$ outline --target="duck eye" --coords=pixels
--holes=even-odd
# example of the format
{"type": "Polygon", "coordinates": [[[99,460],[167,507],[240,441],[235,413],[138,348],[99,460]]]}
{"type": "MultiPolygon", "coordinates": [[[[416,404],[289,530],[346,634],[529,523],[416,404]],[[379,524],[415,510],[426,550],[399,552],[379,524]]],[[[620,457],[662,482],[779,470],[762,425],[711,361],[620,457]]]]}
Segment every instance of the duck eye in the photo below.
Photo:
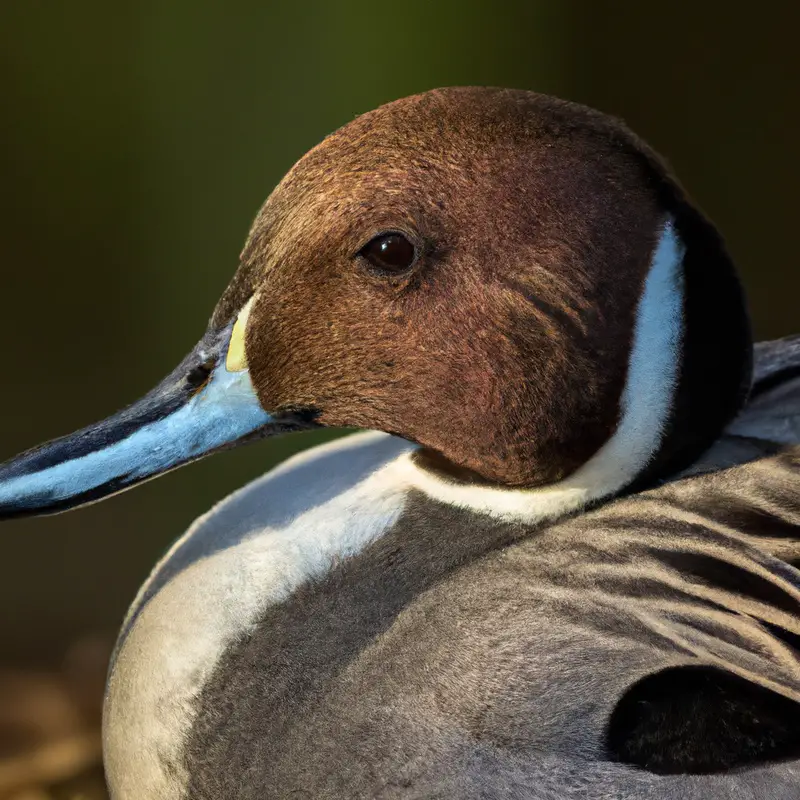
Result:
{"type": "Polygon", "coordinates": [[[395,232],[380,234],[365,245],[360,252],[361,256],[367,260],[371,266],[381,271],[391,273],[398,273],[409,269],[413,264],[416,258],[416,251],[414,246],[403,234],[395,232]]]}

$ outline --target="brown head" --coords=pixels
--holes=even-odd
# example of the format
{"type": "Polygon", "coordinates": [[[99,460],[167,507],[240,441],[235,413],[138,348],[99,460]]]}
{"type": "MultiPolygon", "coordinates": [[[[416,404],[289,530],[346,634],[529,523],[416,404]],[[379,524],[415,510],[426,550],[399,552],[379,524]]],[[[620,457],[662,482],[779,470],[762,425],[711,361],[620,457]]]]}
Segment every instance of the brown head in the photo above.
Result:
{"type": "MultiPolygon", "coordinates": [[[[371,428],[396,434],[423,445],[419,463],[460,476],[512,487],[546,486],[573,474],[614,437],[639,387],[630,385],[633,346],[641,362],[657,357],[652,331],[667,324],[672,331],[669,375],[662,373],[664,402],[658,409],[639,408],[639,427],[653,427],[653,445],[632,476],[642,481],[683,466],[710,444],[741,404],[749,382],[750,336],[741,287],[716,229],[693,207],[659,158],[618,121],[584,107],[524,91],[454,87],[405,98],[357,118],[304,156],[271,194],[256,219],[235,277],[222,297],[202,344],[171,379],[171,386],[194,368],[193,398],[231,350],[230,373],[248,375],[262,409],[285,428],[307,424],[371,428]],[[660,303],[663,312],[643,324],[643,297],[659,255],[673,259],[660,294],[649,292],[650,313],[660,303]]],[[[69,440],[59,440],[58,458],[35,451],[5,468],[15,481],[71,459],[69,440]]],[[[164,418],[186,403],[188,389],[165,405],[164,418]]]]}
{"type": "Polygon", "coordinates": [[[414,440],[486,479],[514,486],[540,485],[563,478],[589,459],[614,432],[619,419],[638,303],[664,223],[671,217],[686,248],[687,324],[683,350],[696,349],[703,368],[685,375],[679,394],[688,393],[680,434],[687,458],[709,443],[736,408],[748,379],[749,339],[740,289],[730,262],[714,229],[690,206],[657,157],[618,122],[592,110],[529,92],[485,89],[447,89],[400,100],[357,118],[302,158],[271,195],[258,216],[242,256],[242,267],[215,312],[214,323],[222,326],[256,293],[245,344],[253,382],[263,406],[271,411],[297,407],[315,409],[322,424],[380,429],[414,440]],[[401,235],[414,247],[412,264],[381,270],[361,254],[368,243],[391,231],[401,235]]]}

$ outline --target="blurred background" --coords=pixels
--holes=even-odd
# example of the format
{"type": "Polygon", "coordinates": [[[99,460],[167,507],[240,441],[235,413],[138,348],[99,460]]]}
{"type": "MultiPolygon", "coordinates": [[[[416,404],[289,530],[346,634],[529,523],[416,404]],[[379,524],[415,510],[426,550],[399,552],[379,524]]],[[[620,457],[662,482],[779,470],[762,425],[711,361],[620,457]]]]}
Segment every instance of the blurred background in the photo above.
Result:
{"type": "MultiPolygon", "coordinates": [[[[764,339],[800,330],[794,208],[798,170],[797,126],[792,118],[800,76],[793,5],[608,2],[482,2],[475,0],[331,3],[327,0],[281,3],[186,0],[125,2],[8,0],[0,5],[0,310],[6,378],[0,398],[0,458],[97,420],[140,396],[175,365],[197,340],[218,296],[233,273],[250,221],[272,187],[297,158],[329,132],[382,102],[444,84],[506,85],[557,94],[620,116],[668,158],[690,192],[722,229],[748,287],[757,335],[764,339]]],[[[125,610],[153,563],[186,525],[224,495],[316,438],[306,434],[246,448],[187,468],[104,503],[64,516],[4,524],[0,586],[0,798],[103,797],[97,758],[97,724],[106,657],[125,610]]]]}

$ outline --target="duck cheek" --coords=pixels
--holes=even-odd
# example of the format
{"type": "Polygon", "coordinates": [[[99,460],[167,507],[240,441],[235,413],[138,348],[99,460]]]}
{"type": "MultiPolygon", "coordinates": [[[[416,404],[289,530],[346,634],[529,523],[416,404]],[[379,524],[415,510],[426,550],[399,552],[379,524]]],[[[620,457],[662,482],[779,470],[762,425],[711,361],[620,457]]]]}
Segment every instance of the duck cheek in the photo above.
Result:
{"type": "Polygon", "coordinates": [[[294,324],[290,321],[270,319],[266,324],[252,324],[247,332],[246,345],[247,362],[254,390],[262,407],[274,413],[283,410],[302,410],[319,414],[341,378],[343,367],[332,358],[320,358],[320,340],[316,332],[294,324]]]}
{"type": "Polygon", "coordinates": [[[392,373],[396,334],[372,318],[350,298],[327,296],[321,291],[322,300],[309,292],[281,293],[279,289],[258,296],[251,311],[246,334],[245,351],[254,389],[263,407],[272,411],[291,409],[314,410],[321,424],[349,426],[364,425],[365,406],[382,405],[384,390],[395,385],[392,373]]]}

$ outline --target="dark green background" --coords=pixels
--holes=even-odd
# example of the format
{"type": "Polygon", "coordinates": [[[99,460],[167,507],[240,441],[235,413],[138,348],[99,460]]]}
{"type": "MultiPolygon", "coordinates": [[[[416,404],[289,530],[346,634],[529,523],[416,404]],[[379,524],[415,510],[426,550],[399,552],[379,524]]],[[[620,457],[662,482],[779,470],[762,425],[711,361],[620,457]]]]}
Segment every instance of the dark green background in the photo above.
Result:
{"type": "MultiPolygon", "coordinates": [[[[261,201],[293,161],[331,130],[384,101],[439,85],[488,84],[530,88],[569,97],[619,115],[667,156],[694,196],[720,226],[745,277],[759,336],[774,336],[800,329],[797,292],[795,200],[798,159],[793,115],[799,79],[792,4],[551,2],[406,2],[401,4],[309,2],[293,3],[169,0],[129,3],[7,0],[0,5],[0,203],[2,390],[0,397],[0,458],[96,420],[142,394],[179,360],[199,336],[218,295],[233,272],[247,228],[261,201]]],[[[155,558],[192,519],[230,491],[311,439],[298,436],[223,455],[96,506],[61,517],[4,524],[0,568],[0,660],[29,662],[57,657],[71,638],[86,631],[112,631],[155,558]]]]}

